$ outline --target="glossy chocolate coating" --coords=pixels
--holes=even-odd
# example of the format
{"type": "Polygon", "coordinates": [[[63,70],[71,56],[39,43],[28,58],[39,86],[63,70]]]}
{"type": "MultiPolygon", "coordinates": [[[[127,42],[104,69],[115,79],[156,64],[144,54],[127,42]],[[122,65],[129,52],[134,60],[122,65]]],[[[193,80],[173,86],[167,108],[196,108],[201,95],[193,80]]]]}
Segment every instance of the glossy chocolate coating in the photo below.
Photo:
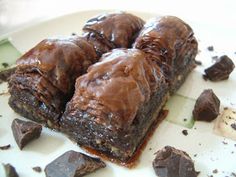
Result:
{"type": "Polygon", "coordinates": [[[43,76],[62,92],[66,94],[71,91],[74,86],[74,80],[81,74],[86,72],[87,68],[93,63],[97,61],[97,56],[93,45],[89,43],[86,39],[80,37],[73,36],[66,38],[58,38],[46,39],[41,42],[16,61],[18,66],[17,71],[19,73],[34,72],[38,72],[43,76]]]}
{"type": "Polygon", "coordinates": [[[114,124],[120,127],[131,124],[135,117],[140,106],[149,101],[151,94],[156,91],[157,87],[163,82],[164,78],[159,68],[149,60],[146,59],[146,55],[138,49],[114,49],[113,51],[103,55],[99,62],[88,68],[88,73],[82,76],[77,79],[75,89],[76,87],[75,93],[69,104],[69,109],[76,111],[77,107],[97,117],[95,122],[109,125],[114,124]],[[104,119],[104,113],[105,115],[110,112],[109,119],[104,119]]]}
{"type": "Polygon", "coordinates": [[[172,16],[163,16],[155,18],[148,21],[144,26],[136,40],[133,46],[144,51],[145,53],[149,54],[154,61],[161,67],[165,74],[168,80],[173,83],[173,80],[178,77],[179,73],[187,67],[193,67],[194,64],[189,65],[195,57],[197,53],[198,49],[198,45],[193,32],[190,26],[180,19],[176,17],[172,16]]]}
{"type": "Polygon", "coordinates": [[[93,32],[101,36],[104,40],[108,42],[112,48],[127,48],[131,46],[137,34],[141,29],[143,27],[144,21],[140,18],[131,14],[123,12],[118,12],[116,13],[105,13],[97,16],[87,21],[86,25],[83,28],[84,32],[93,32]]]}

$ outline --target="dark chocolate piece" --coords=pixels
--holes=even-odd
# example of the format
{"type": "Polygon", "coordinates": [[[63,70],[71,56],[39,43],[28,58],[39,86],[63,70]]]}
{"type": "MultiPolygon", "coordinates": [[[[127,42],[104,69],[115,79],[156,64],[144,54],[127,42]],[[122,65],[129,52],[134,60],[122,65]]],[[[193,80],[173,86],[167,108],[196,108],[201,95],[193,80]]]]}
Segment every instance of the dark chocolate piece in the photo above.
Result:
{"type": "Polygon", "coordinates": [[[4,164],[4,166],[6,177],[19,177],[19,176],[16,171],[14,167],[10,164],[4,164]]]}
{"type": "Polygon", "coordinates": [[[205,69],[205,73],[204,77],[212,81],[219,81],[228,79],[231,72],[234,70],[235,66],[233,62],[227,55],[222,55],[217,62],[211,66],[209,68],[205,69]]]}
{"type": "Polygon", "coordinates": [[[41,167],[38,166],[31,168],[36,172],[40,173],[42,171],[41,167]]]}
{"type": "Polygon", "coordinates": [[[219,114],[220,101],[216,95],[214,93],[212,89],[207,89],[209,90],[204,90],[201,94],[196,101],[193,112],[193,116],[195,120],[209,121],[209,122],[215,119],[219,114]]]}
{"type": "Polygon", "coordinates": [[[185,152],[174,148],[169,146],[165,146],[164,148],[156,152],[156,156],[153,162],[153,167],[157,176],[160,177],[197,177],[199,173],[195,171],[194,164],[192,160],[189,155],[185,152]]]}
{"type": "Polygon", "coordinates": [[[39,138],[40,135],[42,130],[42,126],[33,122],[25,121],[18,119],[14,119],[11,126],[14,137],[16,142],[20,149],[24,149],[22,148],[27,145],[30,142],[35,139],[39,138]]]}
{"type": "Polygon", "coordinates": [[[17,67],[12,67],[14,68],[5,69],[7,70],[0,71],[0,83],[5,82],[7,82],[10,78],[11,75],[15,72],[16,68],[17,67]]]}
{"type": "Polygon", "coordinates": [[[151,56],[151,59],[155,61],[162,69],[165,75],[170,87],[170,92],[173,93],[180,87],[186,78],[188,74],[192,71],[195,66],[195,58],[197,54],[198,50],[198,44],[193,31],[190,26],[180,19],[176,17],[172,16],[161,16],[148,21],[144,26],[136,40],[133,47],[141,50],[151,56]]]}
{"type": "Polygon", "coordinates": [[[213,46],[209,46],[206,48],[210,51],[214,51],[214,47],[213,46]]]}
{"type": "Polygon", "coordinates": [[[61,130],[66,133],[69,137],[85,147],[91,148],[104,154],[113,159],[119,160],[126,163],[135,153],[138,148],[143,142],[148,131],[154,123],[158,120],[158,114],[166,102],[168,95],[167,83],[161,70],[157,65],[147,58],[148,56],[140,50],[136,49],[115,49],[110,52],[103,55],[99,63],[94,64],[88,69],[88,73],[78,78],[76,82],[76,89],[73,98],[67,104],[66,110],[61,119],[61,130]]]}
{"type": "Polygon", "coordinates": [[[64,153],[64,154],[57,158],[45,167],[45,171],[46,177],[80,177],[97,170],[106,166],[104,162],[97,158],[94,158],[81,153],[77,152],[71,150],[64,153]]]}
{"type": "Polygon", "coordinates": [[[2,146],[0,146],[0,149],[3,150],[8,150],[11,146],[9,143],[8,145],[2,146]]]}

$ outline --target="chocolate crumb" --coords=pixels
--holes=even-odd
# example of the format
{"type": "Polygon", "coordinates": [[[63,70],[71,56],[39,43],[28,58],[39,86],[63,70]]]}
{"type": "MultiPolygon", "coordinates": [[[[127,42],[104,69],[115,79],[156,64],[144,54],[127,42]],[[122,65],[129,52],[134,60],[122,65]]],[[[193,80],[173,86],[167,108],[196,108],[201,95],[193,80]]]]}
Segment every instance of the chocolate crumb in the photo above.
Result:
{"type": "Polygon", "coordinates": [[[229,144],[227,142],[223,141],[221,142],[225,145],[229,144]]]}
{"type": "Polygon", "coordinates": [[[230,125],[232,126],[231,127],[235,130],[236,130],[236,124],[234,123],[230,125]]]}
{"type": "Polygon", "coordinates": [[[73,36],[77,35],[77,34],[73,32],[71,35],[73,36]]]}
{"type": "Polygon", "coordinates": [[[206,48],[210,51],[214,51],[214,47],[213,46],[209,46],[206,48]]]}
{"type": "Polygon", "coordinates": [[[235,113],[236,115],[236,111],[232,111],[234,115],[235,113]]]}
{"type": "Polygon", "coordinates": [[[184,130],[182,131],[183,135],[187,136],[188,135],[188,131],[186,130],[184,130]]]}
{"type": "Polygon", "coordinates": [[[197,157],[197,154],[194,154],[194,157],[197,157]]]}
{"type": "Polygon", "coordinates": [[[233,172],[232,171],[231,176],[236,177],[236,173],[233,172]]]}
{"type": "Polygon", "coordinates": [[[202,62],[197,60],[195,60],[195,64],[198,65],[202,65],[202,62]]]}
{"type": "Polygon", "coordinates": [[[153,148],[149,148],[150,152],[152,149],[153,148]]]}
{"type": "Polygon", "coordinates": [[[218,56],[212,56],[212,58],[213,60],[217,60],[218,58],[218,56]]]}
{"type": "Polygon", "coordinates": [[[3,150],[8,150],[11,146],[9,143],[8,145],[0,146],[0,149],[3,150]]]}
{"type": "Polygon", "coordinates": [[[38,166],[31,168],[36,172],[40,173],[42,171],[41,167],[38,166]]]}
{"type": "Polygon", "coordinates": [[[14,167],[10,164],[4,164],[5,173],[7,177],[19,177],[19,176],[16,171],[14,167]]]}
{"type": "Polygon", "coordinates": [[[224,107],[224,110],[228,110],[228,107],[224,107]]]}
{"type": "Polygon", "coordinates": [[[219,170],[215,169],[212,171],[214,174],[218,173],[218,171],[219,170]]]}
{"type": "Polygon", "coordinates": [[[1,64],[3,65],[2,66],[5,68],[9,66],[9,64],[5,62],[1,64]]]}
{"type": "Polygon", "coordinates": [[[187,120],[188,119],[184,118],[183,121],[186,122],[187,120]]]}

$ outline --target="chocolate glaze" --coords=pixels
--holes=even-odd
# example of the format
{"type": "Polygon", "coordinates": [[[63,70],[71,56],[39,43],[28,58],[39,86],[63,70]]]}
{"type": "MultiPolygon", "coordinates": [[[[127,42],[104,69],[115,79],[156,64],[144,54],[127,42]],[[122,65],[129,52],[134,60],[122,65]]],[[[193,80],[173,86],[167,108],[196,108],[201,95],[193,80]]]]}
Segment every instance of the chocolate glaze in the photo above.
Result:
{"type": "Polygon", "coordinates": [[[144,26],[136,40],[133,46],[144,51],[145,53],[149,54],[154,61],[161,67],[165,74],[168,80],[173,83],[173,79],[177,77],[180,72],[187,67],[193,67],[194,63],[190,65],[189,63],[193,61],[198,51],[198,45],[193,32],[190,26],[177,17],[171,16],[159,16],[161,17],[154,18],[148,21],[144,26]]]}
{"type": "Polygon", "coordinates": [[[71,36],[66,38],[55,38],[45,39],[17,60],[17,68],[15,72],[11,77],[9,84],[9,91],[11,95],[9,100],[9,104],[13,109],[15,111],[23,116],[46,125],[52,128],[58,129],[58,120],[64,110],[66,102],[70,99],[73,94],[75,79],[79,76],[86,72],[87,68],[92,64],[98,60],[98,56],[94,47],[86,38],[75,36],[71,36]]]}
{"type": "Polygon", "coordinates": [[[50,81],[57,88],[64,93],[69,93],[74,86],[74,81],[76,78],[87,70],[88,66],[97,61],[97,56],[93,45],[89,43],[86,39],[76,36],[72,36],[65,38],[56,38],[46,39],[42,41],[37,45],[17,60],[18,67],[16,72],[20,73],[35,72],[39,73],[50,81]]]}
{"type": "Polygon", "coordinates": [[[76,82],[76,89],[71,101],[67,103],[66,109],[60,121],[61,129],[66,134],[72,139],[82,146],[94,149],[106,155],[112,159],[117,159],[122,162],[126,162],[130,160],[135,153],[139,146],[144,140],[145,136],[152,125],[159,118],[157,116],[168,97],[168,91],[164,76],[159,67],[150,60],[146,58],[148,56],[141,51],[136,49],[115,49],[108,53],[103,55],[100,61],[88,68],[88,73],[78,78],[76,82]]]}
{"type": "Polygon", "coordinates": [[[104,54],[100,60],[101,61],[88,68],[88,73],[78,78],[76,82],[76,89],[73,97],[69,104],[70,106],[70,110],[76,111],[78,106],[81,110],[85,110],[96,117],[96,122],[102,124],[113,124],[119,127],[130,125],[133,121],[140,106],[146,102],[148,102],[152,93],[155,92],[157,87],[162,84],[163,76],[159,68],[146,59],[146,55],[138,49],[116,49],[111,52],[104,54]],[[104,120],[104,114],[106,114],[110,112],[109,120],[104,120]]]}
{"type": "Polygon", "coordinates": [[[127,48],[131,46],[136,36],[136,35],[141,29],[143,27],[144,21],[140,18],[131,14],[123,12],[119,12],[115,13],[105,13],[97,16],[87,21],[86,25],[83,28],[84,32],[93,32],[99,35],[112,46],[114,46],[111,48],[127,48]]]}

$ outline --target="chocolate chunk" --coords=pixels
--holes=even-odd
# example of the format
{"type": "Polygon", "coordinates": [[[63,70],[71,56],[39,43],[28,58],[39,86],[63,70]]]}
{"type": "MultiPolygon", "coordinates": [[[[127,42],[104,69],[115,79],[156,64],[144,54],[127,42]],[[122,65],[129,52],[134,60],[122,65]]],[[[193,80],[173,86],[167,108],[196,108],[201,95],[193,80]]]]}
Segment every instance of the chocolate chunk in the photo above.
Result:
{"type": "Polygon", "coordinates": [[[41,167],[38,166],[31,168],[36,172],[40,173],[42,171],[41,167]]]}
{"type": "Polygon", "coordinates": [[[19,176],[16,171],[14,167],[10,164],[4,164],[5,173],[6,177],[19,177],[19,176]]]}
{"type": "Polygon", "coordinates": [[[72,151],[68,151],[53,161],[45,167],[45,169],[46,177],[79,177],[95,171],[106,166],[104,162],[97,158],[93,158],[81,153],[77,152],[70,150],[72,151]]]}
{"type": "Polygon", "coordinates": [[[233,62],[228,56],[224,55],[222,56],[221,56],[217,62],[211,66],[209,68],[205,69],[205,78],[206,78],[212,81],[219,81],[228,79],[228,78],[230,74],[233,70],[235,67],[234,63],[233,62]]]}
{"type": "Polygon", "coordinates": [[[29,121],[25,121],[18,119],[13,120],[13,121],[11,126],[14,138],[20,149],[21,149],[31,141],[35,139],[39,138],[40,135],[42,130],[42,126],[36,123],[34,123],[29,121]]]}
{"type": "Polygon", "coordinates": [[[8,145],[2,146],[0,146],[0,149],[3,150],[8,150],[11,146],[9,143],[8,145]]]}
{"type": "Polygon", "coordinates": [[[182,131],[183,135],[187,136],[188,135],[188,131],[186,130],[184,130],[182,131]]]}
{"type": "Polygon", "coordinates": [[[195,171],[194,164],[192,160],[189,155],[185,152],[174,148],[169,146],[165,146],[164,148],[156,152],[156,156],[153,162],[153,167],[157,176],[162,177],[196,177],[198,174],[199,173],[195,171]]]}
{"type": "Polygon", "coordinates": [[[214,51],[214,47],[213,46],[209,46],[206,48],[210,51],[214,51]]]}
{"type": "Polygon", "coordinates": [[[193,116],[195,120],[209,121],[209,122],[215,119],[219,114],[220,101],[216,95],[214,93],[212,89],[208,89],[203,91],[196,101],[193,112],[193,116]]]}
{"type": "Polygon", "coordinates": [[[5,82],[7,82],[12,74],[15,72],[16,68],[16,67],[8,69],[1,71],[0,72],[0,83],[5,82]]]}

